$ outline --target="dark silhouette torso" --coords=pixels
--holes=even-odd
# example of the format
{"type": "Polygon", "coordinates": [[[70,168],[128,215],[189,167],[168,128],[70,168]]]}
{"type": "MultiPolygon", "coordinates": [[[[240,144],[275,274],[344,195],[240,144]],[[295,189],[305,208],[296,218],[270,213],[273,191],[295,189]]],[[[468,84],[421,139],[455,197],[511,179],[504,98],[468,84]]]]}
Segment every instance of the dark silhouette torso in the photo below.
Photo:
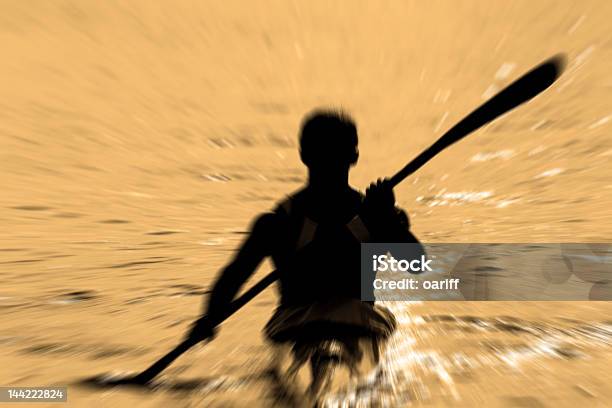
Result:
{"type": "Polygon", "coordinates": [[[388,336],[394,326],[393,317],[374,309],[373,302],[361,301],[361,242],[418,242],[410,232],[408,218],[402,210],[392,206],[388,209],[369,213],[362,194],[346,185],[342,190],[327,193],[307,187],[280,204],[275,211],[263,214],[256,220],[251,233],[232,262],[223,271],[216,282],[209,298],[208,313],[214,316],[222,312],[264,258],[270,256],[280,274],[280,299],[279,306],[265,328],[266,336],[275,341],[290,341],[318,333],[329,335],[338,332],[346,333],[349,328],[362,334],[388,336]]]}
{"type": "Polygon", "coordinates": [[[279,227],[277,244],[271,255],[276,268],[281,271],[280,284],[281,306],[310,304],[314,302],[337,298],[347,298],[360,299],[360,242],[346,225],[358,214],[363,196],[355,190],[347,189],[345,193],[339,194],[334,201],[320,200],[307,190],[302,190],[290,198],[291,205],[289,211],[281,208],[275,213],[279,227]]]}

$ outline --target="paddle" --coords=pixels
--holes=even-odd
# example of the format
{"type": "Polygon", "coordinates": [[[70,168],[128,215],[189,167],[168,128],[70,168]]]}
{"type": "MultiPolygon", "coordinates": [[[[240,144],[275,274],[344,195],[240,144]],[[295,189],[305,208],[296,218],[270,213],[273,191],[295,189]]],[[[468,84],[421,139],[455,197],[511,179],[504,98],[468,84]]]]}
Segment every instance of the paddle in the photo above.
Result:
{"type": "MultiPolygon", "coordinates": [[[[563,55],[557,55],[539,65],[505,88],[499,93],[472,112],[450,129],[431,146],[410,162],[390,179],[389,183],[394,187],[425,164],[443,150],[494,119],[531,99],[549,87],[559,77],[565,65],[565,59],[563,55]]],[[[188,337],[172,350],[144,371],[135,376],[121,379],[103,381],[107,384],[113,385],[126,384],[147,384],[181,355],[194,345],[209,338],[194,338],[188,337]]],[[[209,325],[211,331],[279,278],[279,271],[273,271],[266,276],[241,296],[231,302],[227,311],[221,316],[215,320],[209,320],[207,316],[201,318],[204,323],[209,325]]]]}
{"type": "Polygon", "coordinates": [[[473,111],[444,134],[432,145],[395,174],[390,180],[390,184],[394,187],[425,164],[443,150],[496,118],[528,101],[552,85],[561,74],[565,66],[565,58],[564,54],[558,54],[542,63],[518,79],[473,111]]]}
{"type": "MultiPolygon", "coordinates": [[[[138,384],[143,385],[148,383],[180,356],[196,344],[202,341],[206,341],[208,338],[197,338],[187,337],[186,339],[144,371],[134,377],[130,377],[114,380],[110,380],[104,381],[108,384],[138,384]]],[[[231,302],[227,310],[216,320],[208,320],[208,315],[201,318],[212,330],[233,314],[278,279],[279,271],[273,271],[263,278],[243,294],[231,302]]]]}

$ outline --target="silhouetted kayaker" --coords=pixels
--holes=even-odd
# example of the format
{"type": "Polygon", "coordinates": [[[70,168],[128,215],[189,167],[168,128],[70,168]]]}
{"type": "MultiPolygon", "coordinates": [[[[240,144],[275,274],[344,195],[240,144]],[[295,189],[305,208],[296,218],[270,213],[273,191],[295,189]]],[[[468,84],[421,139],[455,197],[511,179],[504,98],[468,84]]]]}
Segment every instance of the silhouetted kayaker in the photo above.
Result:
{"type": "MultiPolygon", "coordinates": [[[[343,359],[360,360],[362,353],[360,340],[370,340],[374,349],[393,332],[396,324],[392,313],[384,307],[360,300],[360,243],[365,242],[419,242],[409,230],[409,221],[405,212],[395,206],[395,198],[392,189],[384,179],[372,184],[363,195],[348,184],[349,170],[358,160],[358,136],[355,124],[347,114],[334,111],[316,111],[305,117],[300,134],[300,151],[302,162],[308,167],[308,182],[302,189],[281,201],[274,211],[258,216],[250,234],[235,257],[217,279],[210,295],[205,313],[211,318],[221,315],[264,258],[270,256],[280,273],[280,304],[265,328],[265,335],[271,342],[292,345],[296,367],[311,359],[313,375],[322,358],[313,355],[313,350],[321,350],[322,345],[334,343],[343,359]]],[[[192,336],[209,335],[198,331],[208,330],[196,323],[192,329],[192,336]]]]}

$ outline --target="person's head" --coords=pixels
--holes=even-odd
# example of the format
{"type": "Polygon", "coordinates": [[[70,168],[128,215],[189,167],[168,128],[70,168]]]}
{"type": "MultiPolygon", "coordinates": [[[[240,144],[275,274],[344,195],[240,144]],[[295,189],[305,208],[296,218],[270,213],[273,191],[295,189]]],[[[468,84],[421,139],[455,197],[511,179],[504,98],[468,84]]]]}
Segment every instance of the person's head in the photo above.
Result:
{"type": "Polygon", "coordinates": [[[341,177],[346,179],[349,168],[357,162],[359,154],[358,147],[358,138],[356,126],[351,117],[344,112],[335,110],[315,110],[306,116],[302,123],[299,139],[300,143],[300,154],[302,161],[308,168],[311,175],[320,175],[331,182],[341,177]]]}

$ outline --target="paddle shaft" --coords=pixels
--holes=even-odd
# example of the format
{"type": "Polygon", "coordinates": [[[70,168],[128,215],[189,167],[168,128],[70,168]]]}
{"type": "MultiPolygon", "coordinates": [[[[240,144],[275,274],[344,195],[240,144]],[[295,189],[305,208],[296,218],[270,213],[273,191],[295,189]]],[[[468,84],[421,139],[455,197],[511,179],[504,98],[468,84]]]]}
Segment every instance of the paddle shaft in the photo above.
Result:
{"type": "Polygon", "coordinates": [[[484,125],[533,98],[554,83],[564,69],[565,63],[565,57],[560,54],[545,61],[512,83],[472,112],[450,129],[431,146],[410,162],[389,180],[392,187],[394,187],[425,164],[443,150],[484,125]]]}
{"type": "MultiPolygon", "coordinates": [[[[409,163],[392,177],[389,181],[392,187],[394,187],[425,164],[443,150],[489,122],[536,96],[551,85],[559,77],[564,65],[564,58],[559,55],[544,62],[514,82],[468,115],[449,130],[432,145],[409,163]]],[[[196,339],[187,338],[172,350],[144,371],[132,379],[130,382],[145,384],[150,381],[181,355],[194,345],[209,338],[196,339]]],[[[226,312],[216,320],[207,322],[212,330],[278,279],[279,271],[273,271],[266,276],[242,295],[231,302],[226,312]]]]}
{"type": "MultiPolygon", "coordinates": [[[[173,349],[145,370],[128,382],[144,384],[150,381],[173,362],[181,355],[199,342],[208,340],[208,338],[197,339],[188,337],[173,349]]],[[[279,272],[275,270],[264,277],[252,287],[243,294],[231,302],[224,314],[214,321],[207,321],[211,330],[217,326],[232,315],[269,286],[278,279],[279,272]]]]}

